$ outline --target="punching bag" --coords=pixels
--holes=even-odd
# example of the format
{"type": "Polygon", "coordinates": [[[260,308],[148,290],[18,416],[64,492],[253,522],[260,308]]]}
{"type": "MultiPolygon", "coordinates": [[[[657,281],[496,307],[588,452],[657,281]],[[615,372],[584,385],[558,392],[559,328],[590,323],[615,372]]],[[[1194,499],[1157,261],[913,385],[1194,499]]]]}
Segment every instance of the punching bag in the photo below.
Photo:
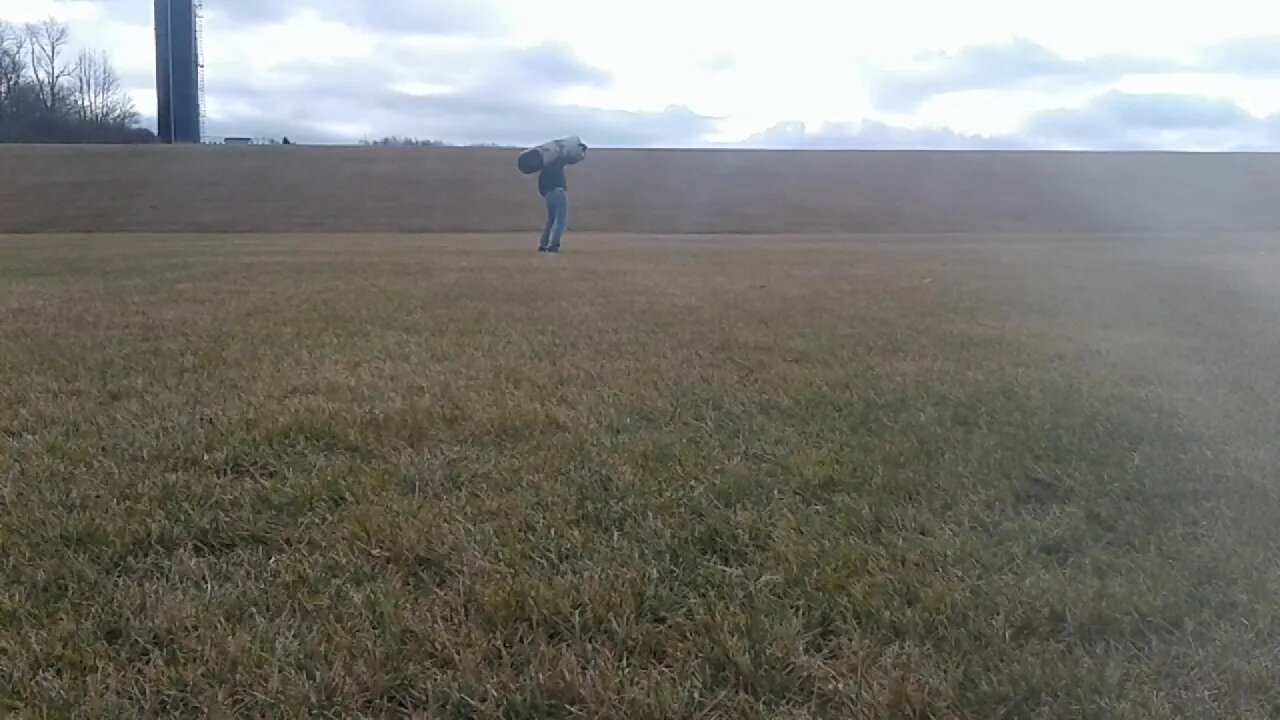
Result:
{"type": "Polygon", "coordinates": [[[587,147],[578,136],[571,136],[566,138],[555,140],[525,151],[518,157],[518,166],[520,171],[525,174],[533,174],[539,172],[548,164],[556,160],[562,160],[569,165],[578,163],[585,159],[587,147]]]}

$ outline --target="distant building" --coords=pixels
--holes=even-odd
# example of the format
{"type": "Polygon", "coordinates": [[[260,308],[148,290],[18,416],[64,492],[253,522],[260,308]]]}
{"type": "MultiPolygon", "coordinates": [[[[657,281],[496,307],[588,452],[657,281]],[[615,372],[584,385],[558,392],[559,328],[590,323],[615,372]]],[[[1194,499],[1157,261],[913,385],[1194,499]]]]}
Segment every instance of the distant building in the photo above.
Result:
{"type": "Polygon", "coordinates": [[[202,134],[200,76],[198,0],[155,0],[156,53],[158,111],[157,134],[162,143],[200,143],[202,134]]]}

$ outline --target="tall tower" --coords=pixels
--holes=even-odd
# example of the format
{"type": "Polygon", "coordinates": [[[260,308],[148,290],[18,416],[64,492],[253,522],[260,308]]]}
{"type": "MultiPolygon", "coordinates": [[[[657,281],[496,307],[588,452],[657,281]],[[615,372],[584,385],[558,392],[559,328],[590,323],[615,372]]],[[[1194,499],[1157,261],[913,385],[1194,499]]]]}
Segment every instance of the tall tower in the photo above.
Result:
{"type": "Polygon", "coordinates": [[[158,110],[157,114],[158,136],[164,143],[199,143],[202,137],[201,108],[201,83],[198,0],[155,0],[156,54],[158,110]]]}

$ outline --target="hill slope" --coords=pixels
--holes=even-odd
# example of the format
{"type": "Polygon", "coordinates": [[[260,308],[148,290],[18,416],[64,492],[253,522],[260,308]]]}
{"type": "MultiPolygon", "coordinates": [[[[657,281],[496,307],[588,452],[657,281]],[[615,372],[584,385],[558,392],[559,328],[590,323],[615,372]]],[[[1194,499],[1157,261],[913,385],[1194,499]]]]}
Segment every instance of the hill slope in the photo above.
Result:
{"type": "MultiPolygon", "coordinates": [[[[571,173],[574,229],[613,232],[672,233],[878,232],[895,233],[1060,231],[1280,230],[1280,155],[871,152],[657,151],[599,150],[571,173]]],[[[542,213],[532,180],[517,173],[513,151],[489,149],[265,147],[100,147],[0,146],[0,232],[313,232],[372,231],[453,232],[521,230],[539,227],[542,213]]]]}

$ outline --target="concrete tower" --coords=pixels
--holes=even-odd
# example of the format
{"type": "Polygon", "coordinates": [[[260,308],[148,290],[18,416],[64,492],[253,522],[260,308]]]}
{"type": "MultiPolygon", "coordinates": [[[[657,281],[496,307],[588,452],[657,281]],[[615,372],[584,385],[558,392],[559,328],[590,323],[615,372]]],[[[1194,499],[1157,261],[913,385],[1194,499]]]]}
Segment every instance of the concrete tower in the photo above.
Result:
{"type": "Polygon", "coordinates": [[[167,143],[199,143],[202,139],[198,8],[196,0],[155,0],[156,57],[158,109],[157,115],[158,135],[161,141],[167,143]]]}

